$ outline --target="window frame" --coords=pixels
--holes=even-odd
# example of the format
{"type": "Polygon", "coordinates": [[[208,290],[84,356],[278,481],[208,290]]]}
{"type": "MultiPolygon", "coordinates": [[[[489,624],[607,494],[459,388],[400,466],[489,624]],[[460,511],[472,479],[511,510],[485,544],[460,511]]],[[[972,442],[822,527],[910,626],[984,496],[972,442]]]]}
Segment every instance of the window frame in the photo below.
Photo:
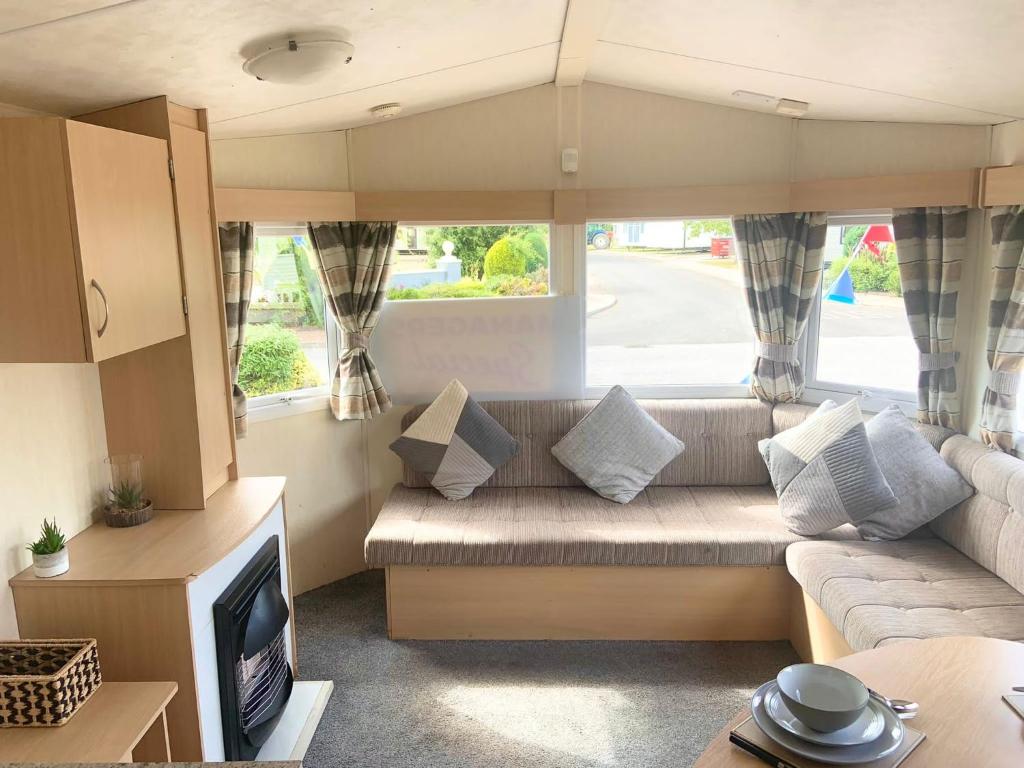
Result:
{"type": "MultiPolygon", "coordinates": [[[[338,328],[325,296],[325,329],[328,359],[327,378],[325,384],[315,387],[258,396],[247,399],[247,410],[249,422],[257,422],[325,409],[329,404],[332,378],[338,362],[339,352],[339,337],[338,328]]],[[[285,237],[300,236],[308,238],[307,226],[303,223],[287,222],[269,222],[254,224],[254,237],[285,237]]]]}
{"type": "MultiPolygon", "coordinates": [[[[396,300],[385,299],[385,303],[399,303],[432,304],[444,302],[511,300],[531,300],[549,298],[553,296],[561,295],[557,289],[561,275],[560,264],[561,260],[555,257],[561,245],[558,232],[562,228],[553,220],[487,220],[455,221],[438,221],[400,220],[396,223],[399,228],[406,227],[491,226],[542,225],[548,226],[548,293],[536,296],[489,296],[465,298],[402,299],[396,300]]],[[[392,272],[389,278],[389,283],[396,276],[403,273],[392,272]]],[[[389,284],[384,291],[391,289],[389,284]]]]}
{"type": "MultiPolygon", "coordinates": [[[[588,366],[587,321],[586,307],[588,254],[586,231],[590,223],[643,223],[651,221],[682,221],[712,219],[732,219],[731,215],[714,215],[697,215],[646,217],[641,220],[634,217],[619,218],[607,217],[588,221],[581,225],[574,225],[575,263],[579,265],[574,276],[577,295],[581,297],[580,369],[582,396],[586,399],[602,399],[615,385],[589,385],[587,379],[588,366]]],[[[721,383],[700,384],[648,385],[620,385],[636,399],[680,399],[753,398],[748,385],[721,383]]],[[[755,349],[753,330],[751,325],[750,351],[752,363],[755,349]]]]}
{"type": "MultiPolygon", "coordinates": [[[[817,368],[820,334],[822,293],[825,285],[823,279],[818,286],[808,319],[807,326],[798,346],[798,355],[805,374],[805,391],[802,401],[811,404],[818,404],[829,399],[839,399],[843,401],[858,397],[862,411],[877,412],[894,403],[909,416],[917,413],[917,390],[907,391],[842,383],[818,378],[817,368]]],[[[849,226],[879,224],[892,224],[892,210],[887,210],[829,213],[828,226],[849,226]]]]}

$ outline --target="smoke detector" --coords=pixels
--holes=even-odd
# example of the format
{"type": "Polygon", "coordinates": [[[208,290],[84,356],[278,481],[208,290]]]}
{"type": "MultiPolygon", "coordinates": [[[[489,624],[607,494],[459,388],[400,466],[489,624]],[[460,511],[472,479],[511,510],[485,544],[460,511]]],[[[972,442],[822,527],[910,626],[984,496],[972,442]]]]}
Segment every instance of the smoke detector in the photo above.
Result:
{"type": "Polygon", "coordinates": [[[393,118],[399,115],[402,109],[401,104],[396,102],[380,104],[375,106],[370,109],[370,113],[377,119],[386,119],[393,118]]]}
{"type": "Polygon", "coordinates": [[[352,60],[354,48],[350,43],[337,39],[316,39],[291,37],[285,40],[263,47],[243,62],[243,70],[259,80],[284,84],[297,84],[313,82],[352,60]]]}

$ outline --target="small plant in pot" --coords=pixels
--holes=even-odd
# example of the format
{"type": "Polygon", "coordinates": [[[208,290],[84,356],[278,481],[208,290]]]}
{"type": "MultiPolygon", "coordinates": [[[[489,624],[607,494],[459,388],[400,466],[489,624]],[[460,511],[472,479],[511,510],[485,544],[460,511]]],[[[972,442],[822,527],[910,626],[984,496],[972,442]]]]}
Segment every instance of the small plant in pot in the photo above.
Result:
{"type": "Polygon", "coordinates": [[[112,484],[109,490],[109,500],[104,509],[104,520],[109,527],[130,527],[146,523],[152,518],[153,508],[151,500],[145,497],[142,484],[141,456],[135,455],[110,457],[109,461],[112,474],[112,484]]]}
{"type": "Polygon", "coordinates": [[[32,552],[34,574],[41,578],[47,578],[59,575],[69,570],[70,564],[65,535],[57,525],[55,519],[51,521],[44,518],[39,538],[26,547],[32,552]]]}

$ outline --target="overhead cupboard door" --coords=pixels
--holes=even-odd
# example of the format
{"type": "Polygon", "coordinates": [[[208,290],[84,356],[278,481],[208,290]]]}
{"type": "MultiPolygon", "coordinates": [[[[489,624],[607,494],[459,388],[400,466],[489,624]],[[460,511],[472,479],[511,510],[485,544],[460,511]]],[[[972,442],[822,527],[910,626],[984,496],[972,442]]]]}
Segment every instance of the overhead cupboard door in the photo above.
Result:
{"type": "Polygon", "coordinates": [[[72,121],[66,121],[66,158],[71,182],[74,214],[72,218],[79,256],[83,311],[90,360],[99,361],[185,334],[174,208],[166,144],[163,140],[72,121]]]}

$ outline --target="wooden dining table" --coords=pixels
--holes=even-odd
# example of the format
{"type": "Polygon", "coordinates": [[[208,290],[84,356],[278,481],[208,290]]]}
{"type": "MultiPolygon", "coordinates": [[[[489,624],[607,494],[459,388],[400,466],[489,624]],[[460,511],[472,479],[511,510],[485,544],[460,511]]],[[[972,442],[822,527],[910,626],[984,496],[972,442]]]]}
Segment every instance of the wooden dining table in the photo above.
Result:
{"type": "MultiPolygon", "coordinates": [[[[924,733],[926,739],[901,763],[901,768],[943,768],[947,767],[1020,768],[1024,765],[1024,720],[1001,698],[1015,686],[1024,685],[1024,643],[979,637],[950,637],[900,642],[837,659],[831,664],[858,677],[869,687],[891,698],[908,699],[920,703],[920,713],[907,724],[924,733]]],[[[718,734],[695,764],[693,768],[756,768],[764,763],[729,742],[729,731],[749,716],[749,710],[743,710],[718,734]]],[[[808,760],[807,765],[821,765],[808,760]]]]}

